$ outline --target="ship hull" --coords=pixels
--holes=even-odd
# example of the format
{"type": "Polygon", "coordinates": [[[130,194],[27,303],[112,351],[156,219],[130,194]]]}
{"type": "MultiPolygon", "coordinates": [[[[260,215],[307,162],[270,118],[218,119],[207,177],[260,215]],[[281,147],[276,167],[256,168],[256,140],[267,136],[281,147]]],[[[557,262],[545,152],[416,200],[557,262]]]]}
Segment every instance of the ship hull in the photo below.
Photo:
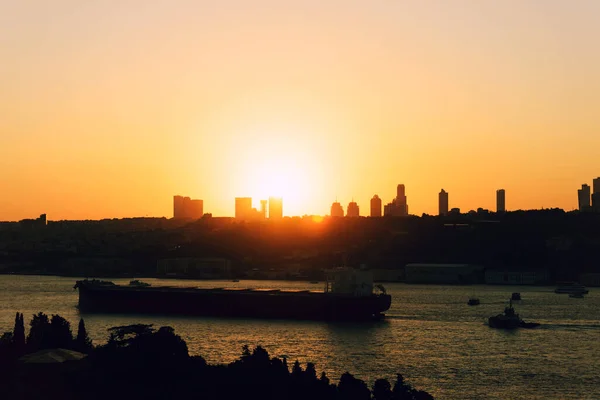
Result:
{"type": "Polygon", "coordinates": [[[380,319],[391,304],[391,295],[355,296],[308,292],[260,291],[248,290],[165,288],[156,287],[138,288],[115,286],[98,287],[79,285],[79,308],[81,312],[100,313],[125,313],[148,314],[183,315],[226,317],[321,320],[367,320],[380,319]]]}

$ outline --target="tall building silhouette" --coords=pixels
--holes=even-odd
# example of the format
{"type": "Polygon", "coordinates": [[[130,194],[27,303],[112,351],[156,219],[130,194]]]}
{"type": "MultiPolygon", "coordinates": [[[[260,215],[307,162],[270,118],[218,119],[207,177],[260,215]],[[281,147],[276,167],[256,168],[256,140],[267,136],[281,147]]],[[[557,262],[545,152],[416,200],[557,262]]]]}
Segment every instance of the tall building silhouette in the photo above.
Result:
{"type": "Polygon", "coordinates": [[[448,214],[449,206],[449,197],[447,192],[443,189],[442,188],[439,194],[439,214],[440,216],[444,216],[448,214]]]}
{"type": "Polygon", "coordinates": [[[269,219],[274,220],[279,220],[283,218],[283,211],[282,198],[276,197],[269,197],[269,219]]]}
{"type": "Polygon", "coordinates": [[[332,203],[330,212],[330,216],[333,217],[343,217],[344,215],[344,210],[342,206],[339,202],[335,201],[337,202],[332,203]]]}
{"type": "Polygon", "coordinates": [[[173,199],[173,217],[176,219],[200,219],[203,215],[203,200],[193,199],[189,197],[185,197],[177,195],[173,199]]]}
{"type": "Polygon", "coordinates": [[[397,187],[397,195],[395,199],[384,207],[384,215],[395,216],[407,216],[408,212],[407,197],[405,193],[405,185],[400,183],[397,187]]]}
{"type": "Polygon", "coordinates": [[[502,213],[506,211],[505,198],[505,191],[504,189],[500,189],[496,191],[496,212],[498,213],[502,213]]]}
{"type": "Polygon", "coordinates": [[[600,212],[600,177],[593,179],[593,192],[591,196],[591,205],[593,210],[597,212],[600,212]]]}
{"type": "Polygon", "coordinates": [[[261,217],[262,219],[266,219],[267,215],[267,200],[260,200],[261,207],[260,209],[261,217]]]}
{"type": "Polygon", "coordinates": [[[360,213],[359,212],[359,207],[357,203],[353,201],[349,203],[347,208],[347,212],[346,216],[349,217],[359,217],[360,213]]]}
{"type": "Polygon", "coordinates": [[[178,219],[185,218],[184,207],[184,197],[179,195],[175,195],[173,199],[173,218],[178,219]]]}
{"type": "Polygon", "coordinates": [[[370,216],[373,217],[381,217],[382,215],[382,201],[379,197],[378,195],[374,195],[370,202],[370,216]]]}
{"type": "Polygon", "coordinates": [[[403,216],[409,215],[408,214],[408,212],[407,197],[405,193],[405,185],[400,183],[397,187],[397,192],[396,203],[402,215],[403,216]]]}
{"type": "Polygon", "coordinates": [[[239,197],[235,199],[235,219],[245,220],[252,219],[253,215],[252,202],[252,197],[239,197]]]}
{"type": "Polygon", "coordinates": [[[578,190],[578,202],[579,210],[582,211],[586,210],[590,208],[590,194],[591,196],[590,186],[586,184],[583,184],[581,188],[581,189],[578,190]]]}
{"type": "Polygon", "coordinates": [[[188,206],[185,211],[187,219],[188,218],[194,219],[198,219],[202,218],[203,214],[203,200],[196,199],[192,199],[188,202],[188,206]]]}

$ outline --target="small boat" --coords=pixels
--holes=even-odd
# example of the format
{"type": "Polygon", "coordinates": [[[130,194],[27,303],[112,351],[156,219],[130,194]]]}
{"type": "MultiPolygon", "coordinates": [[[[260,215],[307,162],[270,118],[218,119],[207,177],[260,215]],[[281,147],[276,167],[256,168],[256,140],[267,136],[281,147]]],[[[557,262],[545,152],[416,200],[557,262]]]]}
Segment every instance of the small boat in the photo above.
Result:
{"type": "Polygon", "coordinates": [[[584,298],[584,294],[582,293],[572,293],[568,295],[570,296],[568,297],[573,298],[584,298]]]}
{"type": "Polygon", "coordinates": [[[316,281],[310,281],[311,284],[317,284],[320,282],[316,281]]]}
{"type": "Polygon", "coordinates": [[[129,282],[129,286],[142,287],[150,287],[151,285],[151,284],[137,280],[132,280],[129,282]]]}
{"type": "Polygon", "coordinates": [[[588,294],[589,292],[584,286],[574,282],[568,282],[566,283],[561,284],[555,289],[555,293],[560,294],[588,294]]]}
{"type": "Polygon", "coordinates": [[[521,294],[518,292],[513,292],[511,296],[511,300],[516,301],[521,300],[521,294]]]}
{"type": "Polygon", "coordinates": [[[479,305],[480,304],[480,300],[477,298],[469,298],[468,302],[467,304],[471,306],[479,305]]]}
{"type": "Polygon", "coordinates": [[[232,282],[239,282],[239,279],[234,279],[232,280],[230,281],[232,282]]]}
{"type": "Polygon", "coordinates": [[[519,315],[515,311],[512,305],[512,299],[511,299],[508,307],[506,307],[503,314],[499,314],[488,319],[488,324],[490,328],[505,329],[528,328],[534,328],[539,326],[539,323],[526,322],[521,319],[519,315]]]}

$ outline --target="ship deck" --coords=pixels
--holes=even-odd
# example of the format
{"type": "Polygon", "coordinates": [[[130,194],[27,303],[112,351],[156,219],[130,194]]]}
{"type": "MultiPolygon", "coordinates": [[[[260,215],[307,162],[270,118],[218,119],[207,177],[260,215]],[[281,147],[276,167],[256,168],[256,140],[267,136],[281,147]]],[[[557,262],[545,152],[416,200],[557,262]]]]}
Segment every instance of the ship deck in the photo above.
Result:
{"type": "Polygon", "coordinates": [[[211,294],[209,293],[220,294],[224,293],[247,294],[253,294],[288,295],[292,295],[296,296],[300,295],[315,296],[321,295],[336,296],[348,296],[343,294],[326,293],[322,291],[300,290],[261,289],[259,288],[204,288],[192,287],[170,286],[160,286],[140,287],[124,286],[120,285],[94,286],[85,286],[85,289],[95,291],[115,291],[138,292],[142,292],[146,293],[151,292],[157,293],[166,292],[187,293],[191,294],[196,293],[211,294]]]}

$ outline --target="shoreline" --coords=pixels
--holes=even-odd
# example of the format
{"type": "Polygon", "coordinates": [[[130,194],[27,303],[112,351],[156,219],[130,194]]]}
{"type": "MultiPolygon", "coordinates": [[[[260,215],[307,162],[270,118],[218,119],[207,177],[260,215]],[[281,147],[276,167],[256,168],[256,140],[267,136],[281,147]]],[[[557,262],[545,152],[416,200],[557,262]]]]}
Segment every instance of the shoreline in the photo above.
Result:
{"type": "MultiPolygon", "coordinates": [[[[94,275],[94,276],[58,274],[54,273],[32,272],[8,272],[0,271],[0,276],[4,275],[17,276],[43,276],[78,279],[132,279],[141,280],[146,279],[203,281],[227,281],[231,282],[238,281],[271,281],[294,282],[303,282],[317,284],[322,284],[325,280],[288,279],[280,279],[272,278],[268,279],[262,278],[207,278],[185,277],[146,276],[126,275],[117,276],[113,275],[94,275]]],[[[386,283],[393,283],[413,285],[456,286],[483,286],[506,287],[546,287],[557,286],[556,282],[551,282],[544,284],[506,284],[480,283],[461,284],[445,283],[418,283],[414,282],[408,283],[405,281],[386,281],[374,280],[373,284],[386,283]]],[[[586,285],[589,287],[596,287],[594,286],[586,285]]]]}

